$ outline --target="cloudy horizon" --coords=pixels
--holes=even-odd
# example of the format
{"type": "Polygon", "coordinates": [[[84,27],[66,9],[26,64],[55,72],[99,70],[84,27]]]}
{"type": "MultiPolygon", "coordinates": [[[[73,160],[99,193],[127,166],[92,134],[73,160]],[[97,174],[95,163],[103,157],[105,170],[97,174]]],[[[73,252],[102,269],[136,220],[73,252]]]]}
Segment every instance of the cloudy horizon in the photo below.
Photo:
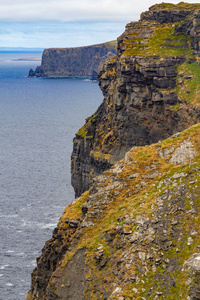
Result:
{"type": "MultiPolygon", "coordinates": [[[[146,10],[157,1],[149,0],[140,1],[136,0],[124,0],[123,3],[118,0],[100,0],[97,2],[90,0],[25,0],[7,0],[3,4],[0,0],[0,20],[1,24],[0,31],[0,47],[22,47],[37,48],[66,47],[74,47],[83,46],[100,43],[116,39],[124,30],[127,23],[138,20],[142,12],[146,10]]],[[[161,1],[157,2],[168,2],[176,4],[181,1],[161,1]]],[[[187,3],[194,3],[197,1],[188,0],[187,3]]]]}

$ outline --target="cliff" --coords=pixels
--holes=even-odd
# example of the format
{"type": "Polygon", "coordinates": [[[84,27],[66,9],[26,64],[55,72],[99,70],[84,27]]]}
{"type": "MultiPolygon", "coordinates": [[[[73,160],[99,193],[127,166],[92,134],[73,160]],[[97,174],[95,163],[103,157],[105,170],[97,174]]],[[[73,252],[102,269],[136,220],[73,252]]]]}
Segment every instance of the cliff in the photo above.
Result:
{"type": "Polygon", "coordinates": [[[200,300],[200,264],[200,226],[199,212],[200,206],[200,104],[200,68],[199,64],[200,44],[200,4],[181,3],[177,5],[163,3],[150,8],[148,12],[143,13],[139,22],[133,22],[127,25],[125,31],[118,39],[118,49],[117,56],[106,62],[99,74],[99,83],[104,95],[103,102],[95,113],[87,119],[85,124],[76,134],[72,156],[72,182],[79,197],[67,206],[57,225],[50,240],[46,242],[41,255],[37,260],[37,267],[33,270],[31,288],[27,295],[27,300],[80,300],[95,300],[99,299],[116,300],[174,299],[193,300],[200,300]]]}
{"type": "Polygon", "coordinates": [[[200,123],[185,131],[177,134],[168,139],[149,146],[135,147],[127,153],[125,157],[109,170],[96,177],[92,188],[67,206],[53,234],[52,239],[48,241],[42,251],[42,255],[37,260],[37,267],[32,274],[32,286],[26,299],[46,299],[50,300],[61,299],[65,300],[94,299],[114,299],[118,300],[139,299],[199,299],[198,292],[199,282],[195,283],[194,278],[191,274],[191,265],[199,275],[198,260],[194,263],[194,257],[200,257],[200,229],[199,225],[200,195],[200,145],[199,141],[200,131],[200,123]]]}
{"type": "Polygon", "coordinates": [[[43,52],[41,66],[38,66],[34,72],[32,69],[28,72],[30,77],[34,76],[39,77],[84,77],[93,79],[97,79],[97,74],[106,60],[116,55],[116,41],[84,47],[71,48],[45,49],[43,52]]]}
{"type": "Polygon", "coordinates": [[[174,5],[164,3],[150,8],[148,12],[143,13],[139,22],[132,22],[126,26],[126,30],[118,39],[118,51],[117,56],[106,62],[99,74],[99,84],[104,96],[104,101],[97,111],[87,120],[85,125],[78,131],[74,140],[71,169],[73,186],[77,197],[91,186],[93,178],[110,167],[124,156],[126,152],[134,146],[138,146],[150,144],[166,138],[178,131],[182,131],[190,125],[200,121],[199,95],[200,85],[199,49],[200,35],[200,5],[194,5],[182,3],[174,5]]]}

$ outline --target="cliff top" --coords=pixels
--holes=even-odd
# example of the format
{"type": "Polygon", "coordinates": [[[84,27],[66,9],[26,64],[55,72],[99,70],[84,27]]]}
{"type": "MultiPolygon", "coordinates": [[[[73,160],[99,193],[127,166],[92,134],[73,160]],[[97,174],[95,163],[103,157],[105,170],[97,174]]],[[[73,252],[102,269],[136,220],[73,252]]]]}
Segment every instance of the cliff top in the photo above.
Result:
{"type": "Polygon", "coordinates": [[[199,75],[200,55],[199,45],[200,39],[200,4],[192,4],[181,2],[178,4],[163,3],[154,5],[147,11],[141,14],[141,17],[140,21],[127,24],[125,32],[118,38],[118,60],[125,69],[128,65],[128,61],[133,61],[134,57],[136,59],[141,58],[138,64],[138,71],[140,68],[140,63],[142,60],[142,66],[151,72],[163,62],[163,67],[169,66],[168,62],[170,61],[172,57],[182,58],[184,62],[177,65],[177,87],[170,90],[174,92],[183,100],[195,105],[200,105],[199,90],[200,92],[200,79],[199,75]]]}
{"type": "Polygon", "coordinates": [[[198,3],[193,3],[193,4],[185,2],[181,2],[177,4],[168,3],[164,3],[156,4],[150,7],[149,10],[178,10],[176,9],[181,10],[191,10],[200,9],[200,4],[198,3]]]}
{"type": "Polygon", "coordinates": [[[111,49],[117,49],[117,40],[113,40],[115,41],[111,41],[103,43],[90,45],[86,46],[74,47],[58,48],[52,48],[44,49],[44,51],[55,50],[62,50],[60,51],[64,50],[63,51],[66,49],[80,49],[92,47],[100,47],[104,46],[111,49]]]}

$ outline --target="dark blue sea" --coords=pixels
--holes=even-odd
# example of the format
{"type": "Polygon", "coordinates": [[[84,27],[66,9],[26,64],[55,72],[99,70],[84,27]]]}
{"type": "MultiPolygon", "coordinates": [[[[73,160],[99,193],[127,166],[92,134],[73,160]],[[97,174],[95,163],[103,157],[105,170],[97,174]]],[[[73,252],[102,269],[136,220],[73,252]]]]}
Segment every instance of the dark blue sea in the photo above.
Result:
{"type": "Polygon", "coordinates": [[[72,150],[72,142],[76,132],[84,123],[86,118],[94,112],[101,102],[103,97],[97,82],[79,79],[50,79],[28,78],[27,75],[30,68],[35,68],[41,62],[29,60],[16,60],[23,58],[41,57],[41,53],[6,53],[0,52],[0,59],[0,300],[26,300],[26,292],[30,289],[31,277],[31,272],[36,265],[36,259],[40,254],[46,240],[51,238],[53,229],[56,225],[66,205],[74,199],[74,193],[70,183],[70,158],[72,150]]]}

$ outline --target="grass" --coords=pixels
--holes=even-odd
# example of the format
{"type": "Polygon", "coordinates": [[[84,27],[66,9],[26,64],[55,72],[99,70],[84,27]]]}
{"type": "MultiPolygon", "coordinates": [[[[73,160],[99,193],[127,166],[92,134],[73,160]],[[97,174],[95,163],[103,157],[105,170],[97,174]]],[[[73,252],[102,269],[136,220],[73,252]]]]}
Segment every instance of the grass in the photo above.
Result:
{"type": "Polygon", "coordinates": [[[105,46],[109,48],[113,48],[116,49],[117,47],[117,40],[113,40],[115,41],[112,41],[104,43],[105,46]]]}
{"type": "MultiPolygon", "coordinates": [[[[93,139],[93,135],[94,134],[90,135],[92,133],[88,133],[88,127],[89,129],[92,125],[95,128],[96,125],[97,115],[92,115],[92,116],[87,119],[86,118],[86,123],[82,126],[76,134],[77,135],[83,138],[92,139],[93,139]]],[[[94,130],[91,132],[94,133],[94,130]]]]}
{"type": "Polygon", "coordinates": [[[174,35],[174,27],[169,24],[163,26],[157,27],[154,33],[150,38],[146,39],[146,43],[144,44],[143,43],[145,39],[140,38],[130,39],[124,40],[124,45],[126,49],[124,53],[126,55],[130,55],[153,56],[182,56],[186,55],[191,56],[191,50],[189,47],[190,43],[190,38],[186,35],[174,35]],[[185,45],[189,46],[187,48],[180,48],[185,45]],[[146,50],[142,50],[144,46],[146,50]]]}
{"type": "Polygon", "coordinates": [[[186,101],[190,104],[198,106],[200,105],[200,67],[197,62],[190,64],[187,62],[185,62],[178,67],[178,70],[179,76],[177,80],[181,82],[180,84],[177,84],[177,88],[176,92],[182,101],[186,101]],[[191,75],[192,77],[191,79],[187,79],[183,77],[180,77],[181,72],[185,75],[191,75]]]}
{"type": "Polygon", "coordinates": [[[192,4],[184,2],[181,2],[176,5],[177,4],[167,3],[163,3],[154,5],[150,7],[150,10],[156,10],[161,9],[165,10],[168,9],[166,10],[182,9],[200,9],[200,4],[192,4]]]}
{"type": "Polygon", "coordinates": [[[85,125],[83,125],[76,134],[82,137],[82,138],[86,137],[87,133],[87,130],[85,125]]]}
{"type": "Polygon", "coordinates": [[[63,215],[61,217],[61,223],[65,222],[65,219],[69,219],[72,220],[80,218],[82,214],[82,212],[81,208],[87,200],[89,195],[89,191],[85,191],[87,192],[83,193],[81,197],[75,200],[69,205],[65,208],[63,215]]]}

